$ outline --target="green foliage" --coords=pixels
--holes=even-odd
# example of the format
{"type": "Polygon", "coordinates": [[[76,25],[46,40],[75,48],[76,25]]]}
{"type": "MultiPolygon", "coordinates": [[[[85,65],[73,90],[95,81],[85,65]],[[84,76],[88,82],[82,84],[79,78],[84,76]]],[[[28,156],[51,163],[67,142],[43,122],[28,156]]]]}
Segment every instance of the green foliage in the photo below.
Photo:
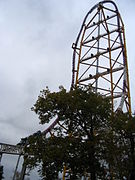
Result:
{"type": "Polygon", "coordinates": [[[77,88],[68,92],[61,86],[60,91],[51,93],[48,88],[42,91],[41,92],[36,103],[31,109],[38,115],[41,124],[45,124],[51,122],[54,118],[58,118],[59,122],[62,126],[57,125],[53,130],[54,137],[45,137],[41,134],[38,136],[30,136],[28,140],[29,142],[25,150],[30,155],[27,161],[29,168],[33,168],[39,165],[39,172],[42,178],[47,180],[58,179],[59,173],[64,171],[63,170],[65,164],[70,172],[70,179],[79,179],[87,173],[91,175],[91,180],[100,179],[115,179],[120,180],[124,178],[128,178],[132,176],[135,165],[134,140],[133,134],[135,133],[135,119],[127,114],[120,113],[114,113],[114,116],[112,117],[110,100],[98,94],[93,93],[90,88],[77,88]]]}
{"type": "Polygon", "coordinates": [[[59,121],[63,121],[65,126],[68,130],[67,134],[71,132],[80,135],[80,133],[87,133],[88,136],[91,133],[87,131],[90,130],[91,124],[92,124],[96,131],[96,126],[104,126],[106,123],[107,119],[109,119],[110,113],[110,103],[108,100],[97,94],[92,93],[90,88],[85,89],[78,88],[72,91],[66,92],[65,88],[61,88],[59,92],[49,93],[51,92],[47,89],[42,91],[36,103],[32,109],[37,114],[38,114],[40,121],[42,124],[50,122],[52,118],[57,116],[59,119],[59,121]]]}
{"type": "MultiPolygon", "coordinates": [[[[113,141],[111,146],[113,146],[113,151],[111,152],[112,160],[113,158],[112,164],[112,168],[116,175],[115,175],[117,179],[123,178],[121,177],[125,177],[129,180],[133,173],[132,171],[135,171],[135,130],[135,118],[128,114],[120,113],[121,112],[117,113],[116,113],[113,121],[112,122],[112,126],[111,124],[113,135],[113,141]]],[[[135,179],[135,175],[134,173],[134,178],[133,180],[135,179]]]]}

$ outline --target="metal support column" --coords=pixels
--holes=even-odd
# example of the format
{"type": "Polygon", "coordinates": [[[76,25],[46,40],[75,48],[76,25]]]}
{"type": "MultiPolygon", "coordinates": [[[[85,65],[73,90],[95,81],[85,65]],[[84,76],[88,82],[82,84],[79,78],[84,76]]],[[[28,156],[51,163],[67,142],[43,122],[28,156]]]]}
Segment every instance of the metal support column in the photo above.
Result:
{"type": "Polygon", "coordinates": [[[20,180],[24,180],[25,174],[26,176],[26,171],[27,165],[26,164],[26,160],[28,156],[26,155],[24,155],[24,161],[22,167],[20,180]]]}

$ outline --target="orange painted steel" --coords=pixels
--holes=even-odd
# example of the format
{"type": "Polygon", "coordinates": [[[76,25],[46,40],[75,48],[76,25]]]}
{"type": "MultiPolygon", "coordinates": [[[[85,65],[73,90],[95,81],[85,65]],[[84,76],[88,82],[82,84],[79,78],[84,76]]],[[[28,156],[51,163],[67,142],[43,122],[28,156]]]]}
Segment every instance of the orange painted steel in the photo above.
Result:
{"type": "Polygon", "coordinates": [[[116,4],[112,1],[102,1],[97,4],[89,11],[84,19],[81,29],[77,37],[76,41],[73,45],[73,56],[72,83],[71,85],[72,89],[77,86],[91,86],[92,90],[96,93],[100,93],[102,95],[110,98],[112,103],[112,112],[118,110],[131,113],[130,91],[129,82],[128,68],[125,35],[124,25],[116,4]]]}

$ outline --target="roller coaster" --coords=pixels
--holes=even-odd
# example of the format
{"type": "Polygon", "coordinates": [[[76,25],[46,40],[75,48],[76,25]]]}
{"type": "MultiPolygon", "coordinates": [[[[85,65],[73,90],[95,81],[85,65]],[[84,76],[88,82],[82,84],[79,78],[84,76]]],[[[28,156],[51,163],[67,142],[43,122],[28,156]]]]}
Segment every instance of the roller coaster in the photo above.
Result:
{"type": "MultiPolygon", "coordinates": [[[[98,93],[109,98],[111,102],[112,106],[112,112],[116,111],[120,111],[127,112],[131,115],[131,106],[130,95],[129,78],[128,69],[127,54],[126,45],[124,24],[122,20],[121,16],[116,5],[113,1],[109,0],[105,0],[98,3],[93,7],[90,10],[86,15],[84,19],[80,30],[76,40],[72,46],[73,50],[72,71],[72,76],[71,89],[73,89],[77,86],[91,86],[93,92],[98,93]]],[[[23,156],[25,161],[26,154],[24,153],[23,148],[25,144],[21,143],[17,145],[12,145],[8,144],[0,143],[0,161],[3,154],[10,154],[19,155],[13,178],[15,180],[15,174],[16,174],[20,158],[20,156],[23,156]]],[[[58,117],[49,127],[42,132],[38,131],[32,135],[38,135],[38,133],[42,133],[45,136],[53,131],[53,129],[56,125],[61,126],[58,117]]],[[[25,163],[23,163],[21,175],[20,179],[23,180],[25,175],[26,170],[25,163]]],[[[63,175],[63,180],[65,179],[65,175],[63,175]]],[[[25,142],[25,138],[21,141],[25,142]]]]}

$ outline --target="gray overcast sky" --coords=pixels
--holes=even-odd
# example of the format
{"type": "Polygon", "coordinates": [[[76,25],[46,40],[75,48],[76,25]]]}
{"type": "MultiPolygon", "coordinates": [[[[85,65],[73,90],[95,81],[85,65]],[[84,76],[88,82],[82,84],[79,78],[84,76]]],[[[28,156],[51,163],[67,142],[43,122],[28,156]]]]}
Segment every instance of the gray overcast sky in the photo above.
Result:
{"type": "MultiPolygon", "coordinates": [[[[77,36],[84,17],[91,7],[100,1],[94,0],[48,0],[0,0],[0,102],[0,142],[15,144],[19,142],[21,137],[24,137],[40,129],[45,129],[45,126],[41,127],[35,114],[30,109],[34,103],[35,103],[40,90],[47,86],[53,91],[57,90],[59,85],[64,85],[68,90],[71,82],[72,51],[71,47],[77,36]]],[[[134,21],[135,17],[135,0],[115,0],[124,22],[126,31],[126,36],[128,56],[129,71],[130,79],[132,110],[135,111],[135,62],[135,52],[134,48],[135,34],[135,25],[134,21]]]]}

